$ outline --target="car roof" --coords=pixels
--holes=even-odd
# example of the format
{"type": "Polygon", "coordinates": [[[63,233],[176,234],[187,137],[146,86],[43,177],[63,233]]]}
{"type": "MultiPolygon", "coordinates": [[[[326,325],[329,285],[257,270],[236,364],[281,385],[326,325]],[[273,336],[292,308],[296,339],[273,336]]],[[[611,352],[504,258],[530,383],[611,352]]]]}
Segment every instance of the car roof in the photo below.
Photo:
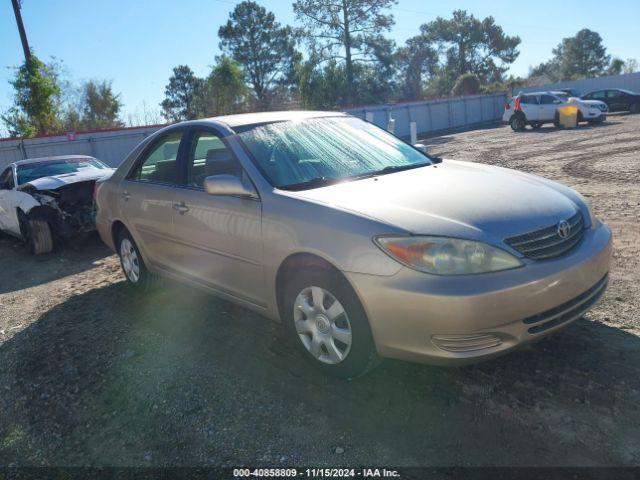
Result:
{"type": "Polygon", "coordinates": [[[267,112],[247,113],[213,117],[198,120],[195,122],[205,122],[209,121],[222,123],[231,128],[255,124],[269,123],[285,121],[300,120],[311,118],[331,117],[340,116],[347,116],[344,113],[331,111],[271,111],[267,112]]]}
{"type": "Polygon", "coordinates": [[[97,160],[93,157],[88,155],[63,155],[59,156],[53,156],[33,158],[26,159],[13,162],[16,166],[28,164],[33,163],[37,163],[49,161],[54,161],[76,159],[90,159],[97,160]]]}

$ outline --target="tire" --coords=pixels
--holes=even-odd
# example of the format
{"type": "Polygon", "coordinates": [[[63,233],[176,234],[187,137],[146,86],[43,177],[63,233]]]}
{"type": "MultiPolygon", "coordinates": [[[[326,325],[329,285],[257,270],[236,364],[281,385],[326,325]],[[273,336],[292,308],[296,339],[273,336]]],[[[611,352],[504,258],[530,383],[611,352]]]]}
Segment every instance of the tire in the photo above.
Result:
{"type": "Polygon", "coordinates": [[[150,272],[145,265],[139,250],[135,242],[129,232],[123,229],[118,236],[117,250],[120,260],[121,268],[126,279],[129,284],[138,290],[147,292],[152,289],[158,282],[158,278],[150,272]]]}
{"type": "Polygon", "coordinates": [[[53,238],[50,226],[45,220],[35,219],[26,219],[27,237],[26,239],[30,250],[34,255],[40,255],[50,253],[53,249],[53,238]]]}
{"type": "Polygon", "coordinates": [[[554,118],[553,123],[556,128],[559,128],[560,126],[560,124],[559,115],[557,111],[554,116],[554,118]]]}
{"type": "Polygon", "coordinates": [[[526,124],[525,119],[523,115],[513,115],[510,120],[510,125],[513,131],[521,131],[525,129],[526,124]]]}
{"type": "Polygon", "coordinates": [[[290,279],[285,287],[283,305],[286,328],[305,358],[317,368],[328,374],[345,379],[355,378],[365,374],[378,364],[379,360],[366,314],[354,291],[344,278],[335,272],[319,270],[309,270],[296,273],[290,279]]]}
{"type": "Polygon", "coordinates": [[[630,113],[635,114],[639,112],[640,110],[640,104],[636,103],[630,105],[630,113]]]}
{"type": "Polygon", "coordinates": [[[542,127],[542,123],[534,123],[530,125],[532,126],[531,127],[536,130],[541,128],[542,127]]]}
{"type": "Polygon", "coordinates": [[[584,120],[582,113],[579,111],[578,110],[577,117],[577,122],[578,124],[585,121],[584,120]]]}

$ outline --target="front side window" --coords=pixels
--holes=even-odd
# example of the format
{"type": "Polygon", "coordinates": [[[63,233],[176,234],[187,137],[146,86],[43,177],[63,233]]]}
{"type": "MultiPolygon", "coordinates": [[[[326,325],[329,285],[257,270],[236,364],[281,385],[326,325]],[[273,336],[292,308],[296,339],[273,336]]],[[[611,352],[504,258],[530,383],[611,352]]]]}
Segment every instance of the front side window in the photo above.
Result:
{"type": "Polygon", "coordinates": [[[17,166],[17,177],[18,185],[22,185],[43,177],[89,172],[109,168],[94,158],[86,157],[80,158],[67,158],[47,160],[23,164],[17,166]]]}
{"type": "Polygon", "coordinates": [[[560,99],[550,95],[542,95],[540,101],[541,104],[543,105],[558,104],[563,102],[560,99]]]}
{"type": "Polygon", "coordinates": [[[521,99],[521,104],[528,104],[533,105],[538,104],[537,97],[538,96],[532,95],[523,95],[521,99]]]}
{"type": "Polygon", "coordinates": [[[237,134],[250,153],[253,160],[272,185],[284,189],[304,189],[329,183],[429,165],[433,163],[432,159],[396,137],[373,125],[354,117],[327,117],[293,121],[287,121],[246,127],[237,134]]]}
{"type": "Polygon", "coordinates": [[[619,91],[615,90],[610,90],[608,91],[607,92],[607,98],[616,99],[614,98],[619,98],[621,95],[619,91]]]}
{"type": "Polygon", "coordinates": [[[0,176],[0,189],[10,190],[14,188],[15,184],[13,176],[13,172],[11,167],[8,167],[0,176]]]}
{"type": "Polygon", "coordinates": [[[198,132],[193,135],[190,146],[190,150],[187,159],[187,186],[203,188],[204,178],[214,175],[227,174],[238,176],[241,174],[242,170],[240,165],[232,153],[221,139],[221,138],[210,132],[198,132]]]}
{"type": "Polygon", "coordinates": [[[589,95],[589,98],[596,99],[604,99],[605,97],[605,91],[597,91],[599,92],[595,92],[589,95]]]}
{"type": "Polygon", "coordinates": [[[161,140],[146,154],[142,160],[133,171],[129,177],[131,179],[146,182],[176,184],[178,180],[177,175],[177,158],[182,132],[178,131],[169,134],[161,140]]]}

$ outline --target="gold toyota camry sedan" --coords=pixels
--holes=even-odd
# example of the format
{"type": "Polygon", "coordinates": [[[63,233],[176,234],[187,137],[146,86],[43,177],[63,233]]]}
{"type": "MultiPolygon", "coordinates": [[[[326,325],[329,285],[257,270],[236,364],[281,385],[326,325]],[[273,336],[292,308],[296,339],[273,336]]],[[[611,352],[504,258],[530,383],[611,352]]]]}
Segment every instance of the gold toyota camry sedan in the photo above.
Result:
{"type": "Polygon", "coordinates": [[[96,184],[97,227],[104,242],[119,254],[125,276],[131,285],[145,291],[157,276],[167,276],[204,289],[284,323],[305,357],[328,373],[351,378],[369,370],[380,356],[449,366],[488,359],[557,331],[584,314],[604,293],[607,283],[612,241],[610,229],[594,217],[584,197],[566,186],[529,174],[503,168],[432,157],[371,124],[345,114],[326,112],[270,112],[212,118],[172,125],[143,140],[109,179],[96,184]]]}

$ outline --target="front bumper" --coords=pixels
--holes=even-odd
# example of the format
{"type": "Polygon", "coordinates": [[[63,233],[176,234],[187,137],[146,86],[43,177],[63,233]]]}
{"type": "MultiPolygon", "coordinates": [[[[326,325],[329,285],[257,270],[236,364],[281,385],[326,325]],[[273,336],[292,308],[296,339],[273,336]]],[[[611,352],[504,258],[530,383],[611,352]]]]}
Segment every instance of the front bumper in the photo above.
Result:
{"type": "Polygon", "coordinates": [[[526,343],[535,341],[563,327],[583,315],[585,311],[595,303],[605,290],[612,248],[612,233],[603,223],[585,233],[580,243],[569,253],[557,258],[541,261],[524,260],[525,267],[487,274],[456,276],[439,276],[424,274],[404,267],[397,275],[387,277],[352,273],[345,273],[361,299],[368,316],[378,351],[380,356],[443,365],[453,365],[477,362],[506,352],[526,343]]]}

